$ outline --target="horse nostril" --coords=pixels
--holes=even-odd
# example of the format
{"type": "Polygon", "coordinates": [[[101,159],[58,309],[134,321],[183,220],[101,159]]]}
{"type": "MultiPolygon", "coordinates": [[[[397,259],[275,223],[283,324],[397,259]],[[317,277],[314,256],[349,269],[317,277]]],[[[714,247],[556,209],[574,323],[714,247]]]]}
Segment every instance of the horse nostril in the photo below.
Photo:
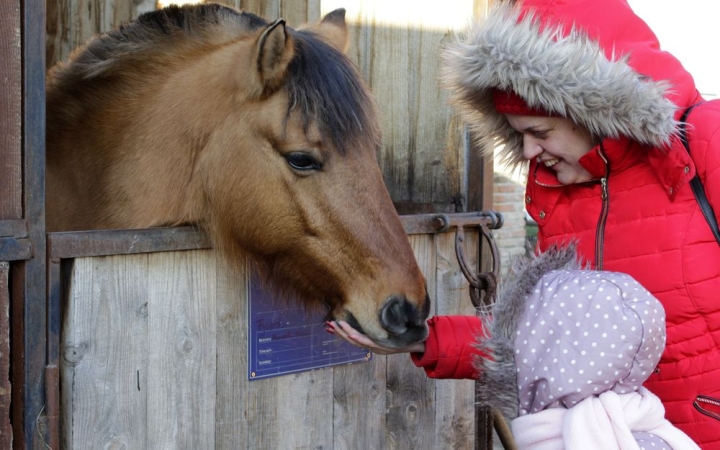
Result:
{"type": "Polygon", "coordinates": [[[380,313],[380,322],[383,327],[393,335],[401,335],[406,333],[419,327],[424,327],[424,321],[427,315],[424,307],[422,312],[404,297],[393,296],[389,298],[380,313]]]}

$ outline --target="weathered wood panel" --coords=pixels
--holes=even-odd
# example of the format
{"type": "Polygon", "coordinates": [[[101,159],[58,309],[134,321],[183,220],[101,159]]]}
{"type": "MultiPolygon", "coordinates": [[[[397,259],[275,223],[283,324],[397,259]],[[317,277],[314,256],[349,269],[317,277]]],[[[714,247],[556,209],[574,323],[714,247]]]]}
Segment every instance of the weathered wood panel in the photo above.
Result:
{"type": "Polygon", "coordinates": [[[17,219],[22,218],[22,159],[21,152],[22,90],[21,76],[22,72],[21,57],[21,15],[20,2],[16,0],[10,0],[0,3],[0,220],[17,219]]]}
{"type": "Polygon", "coordinates": [[[373,90],[379,106],[385,139],[378,158],[393,200],[397,203],[434,204],[436,210],[453,211],[467,206],[466,179],[467,156],[462,139],[462,129],[446,105],[446,95],[440,88],[438,81],[440,67],[438,56],[440,47],[450,33],[464,26],[473,15],[475,4],[473,0],[446,0],[440,5],[436,2],[419,2],[411,0],[380,1],[376,0],[323,0],[323,13],[338,7],[346,7],[348,21],[351,25],[351,44],[348,52],[373,90]]]}
{"type": "Polygon", "coordinates": [[[217,372],[216,376],[218,393],[223,393],[217,396],[215,429],[217,449],[241,449],[248,448],[251,439],[247,422],[248,389],[244,381],[238,382],[246,377],[248,364],[247,351],[248,334],[247,319],[248,314],[247,302],[239,300],[247,298],[247,284],[244,278],[220,269],[218,275],[216,300],[217,320],[217,372]]]}
{"type": "Polygon", "coordinates": [[[333,424],[332,411],[333,404],[332,389],[333,374],[332,369],[313,371],[254,381],[249,385],[248,418],[250,441],[247,448],[269,449],[301,449],[332,448],[333,424]]]}
{"type": "MultiPolygon", "coordinates": [[[[473,448],[473,382],[431,380],[404,355],[373,356],[372,361],[253,381],[247,381],[247,278],[226,272],[210,250],[191,251],[75,259],[69,274],[62,338],[61,375],[63,446],[74,450],[121,447],[139,449],[330,449],[382,448],[397,449],[473,448]]],[[[454,253],[453,233],[438,235],[413,235],[409,238],[428,283],[436,314],[474,314],[467,295],[467,285],[458,269],[454,253]]]]}
{"type": "Polygon", "coordinates": [[[45,9],[43,0],[7,0],[0,3],[0,35],[10,37],[18,49],[0,57],[1,62],[13,68],[13,72],[0,74],[0,84],[9,81],[11,87],[9,104],[0,97],[0,111],[9,107],[13,117],[0,117],[0,129],[9,123],[10,131],[0,130],[0,141],[9,138],[11,149],[0,149],[0,180],[0,186],[7,182],[2,178],[8,174],[10,187],[0,187],[0,205],[9,200],[12,222],[22,219],[21,232],[17,243],[31,251],[27,254],[21,251],[16,257],[25,260],[13,264],[11,275],[11,339],[12,355],[11,376],[13,387],[11,408],[14,445],[18,448],[39,448],[46,445],[46,430],[53,425],[42,415],[57,406],[45,402],[45,387],[54,385],[52,376],[45,378],[46,373],[53,373],[54,369],[46,367],[48,351],[46,337],[57,330],[47,327],[46,253],[44,201],[45,73],[44,48],[45,9]]]}
{"type": "Polygon", "coordinates": [[[269,20],[273,20],[278,18],[282,18],[286,20],[290,26],[297,26],[304,23],[316,21],[320,18],[321,4],[321,0],[219,0],[218,3],[222,3],[242,10],[256,14],[269,20]]]}
{"type": "MultiPolygon", "coordinates": [[[[475,446],[475,382],[471,380],[436,380],[436,434],[442,445],[435,448],[460,449],[469,449],[475,446]]],[[[474,315],[476,312],[469,298],[467,281],[459,269],[455,249],[454,233],[449,233],[438,240],[437,251],[437,268],[436,275],[438,288],[436,298],[446,299],[438,307],[436,313],[440,315],[474,315]]],[[[477,267],[478,259],[477,251],[472,250],[478,248],[478,233],[468,233],[465,240],[466,254],[470,267],[477,267]]]]}
{"type": "MultiPolygon", "coordinates": [[[[158,2],[154,0],[47,0],[47,42],[46,61],[48,69],[57,62],[67,59],[72,51],[95,34],[108,31],[126,21],[137,18],[142,13],[154,10],[158,2]]],[[[294,26],[320,18],[320,0],[219,0],[218,2],[254,13],[270,20],[281,17],[286,19],[290,25],[294,26]]],[[[163,4],[178,3],[170,0],[159,2],[163,4]]]]}
{"type": "Polygon", "coordinates": [[[46,26],[46,65],[49,69],[58,61],[66,60],[73,50],[97,33],[108,31],[126,21],[131,20],[145,12],[155,10],[156,0],[46,0],[46,6],[47,21],[46,26]]]}
{"type": "Polygon", "coordinates": [[[10,319],[9,314],[10,300],[8,280],[9,278],[9,262],[0,262],[0,448],[9,450],[12,446],[13,434],[10,419],[11,389],[11,384],[9,379],[10,373],[10,319]]]}
{"type": "Polygon", "coordinates": [[[387,398],[387,383],[386,379],[387,367],[387,358],[382,355],[373,355],[369,362],[358,364],[340,366],[334,369],[333,390],[334,403],[333,408],[334,450],[352,450],[364,448],[385,448],[389,433],[386,422],[387,398]]]}
{"type": "Polygon", "coordinates": [[[147,339],[149,344],[147,372],[147,428],[149,449],[215,449],[216,355],[216,261],[213,252],[207,250],[195,252],[152,253],[149,258],[147,307],[148,317],[147,339]]]}
{"type": "Polygon", "coordinates": [[[63,421],[62,449],[146,448],[148,428],[148,356],[155,343],[148,340],[148,255],[140,255],[77,259],[72,268],[72,282],[65,307],[62,339],[61,382],[63,421]]]}
{"type": "MultiPolygon", "coordinates": [[[[382,448],[399,450],[441,448],[435,445],[435,427],[434,412],[435,408],[434,389],[435,381],[427,377],[424,371],[413,366],[407,354],[387,355],[387,371],[386,375],[387,395],[387,417],[386,424],[388,440],[382,448]]],[[[439,300],[436,295],[437,290],[435,272],[436,267],[436,237],[429,235],[417,235],[411,237],[410,241],[421,269],[428,280],[428,292],[433,302],[433,310],[437,310],[439,300]]],[[[442,240],[440,235],[437,239],[442,240]]]]}

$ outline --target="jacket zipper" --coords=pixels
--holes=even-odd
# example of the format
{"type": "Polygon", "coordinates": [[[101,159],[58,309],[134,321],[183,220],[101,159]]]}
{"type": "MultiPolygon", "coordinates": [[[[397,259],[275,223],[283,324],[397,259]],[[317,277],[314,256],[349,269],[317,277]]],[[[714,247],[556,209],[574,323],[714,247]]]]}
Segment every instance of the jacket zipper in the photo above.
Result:
{"type": "Polygon", "coordinates": [[[605,176],[600,179],[602,205],[601,212],[596,231],[595,254],[595,270],[603,270],[604,244],[604,232],[609,210],[609,196],[608,189],[609,167],[608,161],[601,147],[598,153],[605,163],[606,167],[605,176]]]}
{"type": "Polygon", "coordinates": [[[717,420],[720,420],[720,414],[717,413],[704,408],[701,404],[702,403],[714,406],[720,408],[720,399],[715,398],[703,395],[698,395],[693,403],[694,407],[701,413],[717,420]]]}

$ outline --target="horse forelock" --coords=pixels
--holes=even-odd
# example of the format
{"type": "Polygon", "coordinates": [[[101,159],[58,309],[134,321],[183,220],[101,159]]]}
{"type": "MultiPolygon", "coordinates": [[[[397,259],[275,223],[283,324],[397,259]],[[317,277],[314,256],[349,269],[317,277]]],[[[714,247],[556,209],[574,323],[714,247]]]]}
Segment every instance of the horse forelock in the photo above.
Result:
{"type": "Polygon", "coordinates": [[[319,127],[322,133],[331,139],[335,147],[342,153],[352,147],[376,148],[381,141],[374,100],[349,58],[309,30],[290,30],[295,42],[295,55],[289,66],[285,85],[289,98],[288,116],[294,110],[299,111],[306,129],[314,121],[319,127]]]}

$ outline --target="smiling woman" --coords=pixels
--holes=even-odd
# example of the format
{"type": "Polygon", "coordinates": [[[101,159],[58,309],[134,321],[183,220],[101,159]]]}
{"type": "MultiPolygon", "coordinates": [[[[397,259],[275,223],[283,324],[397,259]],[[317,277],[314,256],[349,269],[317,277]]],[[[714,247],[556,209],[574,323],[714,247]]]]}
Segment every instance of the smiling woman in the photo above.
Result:
{"type": "MultiPolygon", "coordinates": [[[[538,226],[538,252],[575,242],[581,258],[595,269],[629,274],[660,300],[667,311],[668,344],[657,368],[643,384],[662,399],[668,419],[708,450],[720,448],[716,421],[698,406],[702,397],[720,398],[714,374],[720,371],[720,351],[717,346],[720,331],[720,308],[716,293],[720,286],[720,250],[689,184],[697,172],[716,211],[720,211],[720,132],[720,102],[704,102],[691,75],[675,56],[662,49],[652,29],[632,11],[626,0],[578,0],[563,2],[548,0],[526,0],[522,2],[504,2],[444,50],[444,84],[450,91],[451,101],[488,150],[500,144],[501,157],[515,167],[527,168],[525,207],[538,226]],[[677,133],[684,110],[699,102],[689,119],[693,129],[688,135],[690,154],[677,133]],[[512,93],[505,101],[497,92],[512,93]],[[695,338],[708,335],[701,343],[695,338]]],[[[688,13],[675,7],[675,16],[688,13]]]]}
{"type": "MultiPolygon", "coordinates": [[[[720,305],[720,248],[690,185],[703,184],[716,215],[720,208],[720,101],[705,101],[691,75],[676,57],[661,48],[652,30],[630,9],[627,0],[527,0],[497,3],[490,13],[445,47],[443,54],[443,83],[450,93],[450,101],[488,153],[499,147],[500,159],[527,173],[525,207],[539,227],[537,253],[574,244],[583,263],[594,269],[629,274],[662,303],[666,311],[667,346],[656,367],[645,367],[645,387],[662,400],[667,419],[696,441],[703,450],[720,449],[719,416],[710,405],[720,405],[720,389],[716,374],[720,372],[720,305]],[[686,135],[680,135],[681,123],[689,117],[686,135]]],[[[472,317],[437,316],[430,320],[430,333],[421,353],[409,346],[414,362],[436,378],[476,377],[488,361],[475,345],[489,330],[472,317]]],[[[345,324],[331,328],[349,341],[360,338],[345,324]]],[[[562,293],[554,291],[550,298],[562,302],[562,293]]],[[[515,378],[507,378],[503,384],[517,386],[515,378]]],[[[542,407],[556,408],[554,401],[542,407]]]]}
{"type": "Polygon", "coordinates": [[[592,180],[593,176],[581,163],[582,158],[592,150],[595,146],[589,131],[585,128],[575,124],[570,119],[559,117],[527,116],[511,114],[506,115],[509,125],[523,135],[523,158],[530,160],[535,159],[546,167],[555,171],[559,183],[564,185],[587,182],[592,180]]]}

